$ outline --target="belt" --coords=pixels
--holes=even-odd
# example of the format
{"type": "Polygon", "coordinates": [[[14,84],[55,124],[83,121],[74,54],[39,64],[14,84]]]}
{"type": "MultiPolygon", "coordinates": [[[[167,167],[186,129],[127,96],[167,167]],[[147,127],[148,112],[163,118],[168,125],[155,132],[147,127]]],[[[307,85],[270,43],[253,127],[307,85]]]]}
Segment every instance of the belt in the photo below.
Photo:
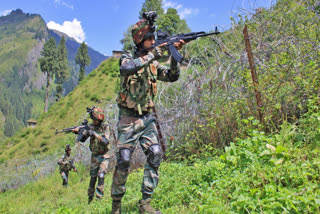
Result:
{"type": "Polygon", "coordinates": [[[142,117],[152,113],[152,109],[151,108],[147,111],[142,111],[142,113],[140,116],[139,112],[133,109],[127,108],[120,105],[118,105],[120,111],[119,112],[120,115],[128,116],[137,117],[142,117]]]}

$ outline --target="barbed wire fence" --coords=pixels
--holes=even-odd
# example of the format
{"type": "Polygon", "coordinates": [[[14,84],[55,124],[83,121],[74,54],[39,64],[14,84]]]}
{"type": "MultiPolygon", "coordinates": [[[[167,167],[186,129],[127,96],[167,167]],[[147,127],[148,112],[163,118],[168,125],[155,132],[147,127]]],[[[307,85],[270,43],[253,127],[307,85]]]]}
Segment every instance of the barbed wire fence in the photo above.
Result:
{"type": "Polygon", "coordinates": [[[198,130],[202,142],[221,148],[228,145],[232,140],[244,134],[239,128],[243,120],[252,116],[256,118],[258,108],[254,94],[254,86],[251,81],[250,70],[247,53],[245,49],[243,30],[244,26],[248,25],[249,33],[255,65],[260,83],[258,88],[262,93],[263,111],[265,122],[264,131],[276,130],[285,120],[294,121],[306,110],[300,106],[305,106],[307,97],[319,94],[319,66],[318,62],[319,50],[319,21],[320,1],[287,1],[277,1],[281,5],[287,3],[291,6],[275,7],[276,1],[270,1],[271,7],[267,9],[261,8],[250,10],[240,9],[240,14],[233,17],[233,26],[221,35],[207,39],[205,43],[201,40],[194,41],[191,49],[187,49],[188,64],[177,82],[172,84],[161,83],[156,103],[163,131],[165,136],[174,136],[174,141],[169,146],[176,148],[187,143],[187,140],[197,140],[196,137],[188,137],[188,133],[198,130]],[[206,131],[201,131],[202,126],[207,127],[206,131]],[[312,74],[317,80],[312,81],[312,74]]]}

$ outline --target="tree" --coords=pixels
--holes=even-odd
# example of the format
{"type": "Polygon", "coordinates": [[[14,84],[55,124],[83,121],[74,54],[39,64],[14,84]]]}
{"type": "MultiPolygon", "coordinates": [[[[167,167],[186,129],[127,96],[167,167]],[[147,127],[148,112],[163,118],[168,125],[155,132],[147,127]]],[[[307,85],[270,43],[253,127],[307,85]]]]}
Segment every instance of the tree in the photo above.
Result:
{"type": "Polygon", "coordinates": [[[164,9],[162,7],[162,0],[146,0],[143,4],[141,9],[139,13],[139,19],[142,19],[142,14],[145,12],[152,11],[156,11],[158,16],[160,17],[161,16],[164,14],[164,9]]]}
{"type": "Polygon", "coordinates": [[[41,71],[45,73],[46,75],[47,80],[45,98],[45,107],[44,111],[47,112],[48,110],[48,104],[49,90],[50,82],[53,76],[57,71],[58,70],[57,61],[57,56],[56,43],[53,37],[51,37],[44,45],[43,49],[41,52],[41,56],[43,56],[39,58],[39,60],[41,71]]]}
{"type": "Polygon", "coordinates": [[[90,64],[91,62],[91,60],[88,54],[88,48],[84,41],[79,48],[77,52],[75,60],[77,65],[78,63],[80,66],[79,78],[79,82],[83,80],[85,76],[85,66],[90,64]]]}
{"type": "Polygon", "coordinates": [[[185,33],[190,32],[190,29],[187,24],[185,20],[181,20],[179,15],[178,14],[177,10],[173,8],[169,8],[166,13],[157,20],[158,30],[161,30],[168,33],[171,35],[179,33],[185,33]]]}
{"type": "Polygon", "coordinates": [[[57,62],[58,68],[56,74],[55,74],[57,86],[56,87],[56,101],[59,101],[61,98],[63,90],[63,84],[66,79],[68,72],[68,60],[67,55],[68,55],[66,47],[66,42],[64,36],[62,36],[62,38],[58,46],[57,53],[57,62]]]}
{"type": "Polygon", "coordinates": [[[131,25],[123,35],[124,35],[124,38],[120,40],[120,42],[123,46],[123,50],[133,50],[134,46],[134,44],[131,33],[132,29],[134,25],[135,24],[131,25]]]}

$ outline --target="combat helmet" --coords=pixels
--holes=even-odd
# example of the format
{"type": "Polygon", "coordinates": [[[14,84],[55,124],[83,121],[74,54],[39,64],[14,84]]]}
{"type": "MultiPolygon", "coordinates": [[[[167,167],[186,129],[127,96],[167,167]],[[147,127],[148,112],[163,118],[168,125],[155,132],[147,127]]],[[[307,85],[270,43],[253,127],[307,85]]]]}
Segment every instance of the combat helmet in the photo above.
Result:
{"type": "Polygon", "coordinates": [[[91,111],[88,111],[90,115],[90,118],[93,120],[104,121],[105,117],[104,110],[98,107],[93,106],[90,110],[91,111]]]}
{"type": "Polygon", "coordinates": [[[155,36],[155,28],[154,24],[155,20],[157,17],[157,15],[155,11],[150,11],[152,12],[144,12],[142,16],[143,18],[143,19],[137,22],[134,26],[132,30],[132,37],[135,44],[136,45],[137,45],[144,41],[144,40],[153,36],[155,36]]]}
{"type": "Polygon", "coordinates": [[[70,151],[71,151],[71,147],[70,144],[67,144],[65,148],[65,152],[70,151]]]}

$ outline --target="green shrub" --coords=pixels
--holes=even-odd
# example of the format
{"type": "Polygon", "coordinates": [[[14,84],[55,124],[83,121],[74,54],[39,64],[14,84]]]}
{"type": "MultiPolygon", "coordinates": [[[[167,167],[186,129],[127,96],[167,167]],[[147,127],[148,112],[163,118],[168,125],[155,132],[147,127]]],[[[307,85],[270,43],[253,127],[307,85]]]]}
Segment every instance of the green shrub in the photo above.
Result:
{"type": "Polygon", "coordinates": [[[40,145],[40,147],[44,147],[49,143],[45,140],[43,140],[40,145]]]}
{"type": "Polygon", "coordinates": [[[93,94],[92,96],[91,94],[90,100],[96,102],[99,100],[99,96],[97,94],[93,94]]]}

